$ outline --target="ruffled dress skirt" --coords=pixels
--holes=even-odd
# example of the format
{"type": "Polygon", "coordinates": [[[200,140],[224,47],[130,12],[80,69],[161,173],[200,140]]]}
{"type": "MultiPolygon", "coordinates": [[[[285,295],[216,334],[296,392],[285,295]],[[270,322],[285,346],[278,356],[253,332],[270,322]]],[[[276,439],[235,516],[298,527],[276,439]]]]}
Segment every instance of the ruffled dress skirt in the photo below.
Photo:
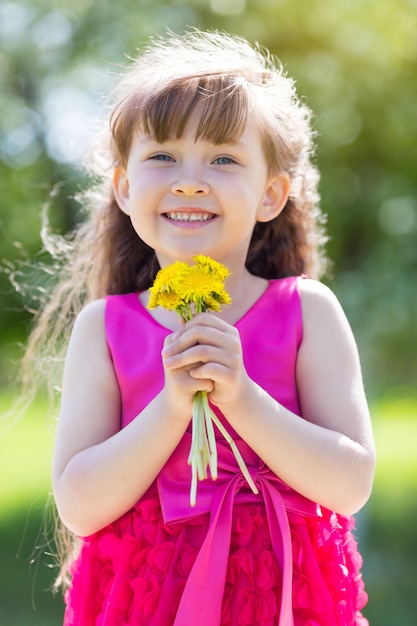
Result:
{"type": "MultiPolygon", "coordinates": [[[[65,626],[172,626],[185,585],[209,527],[209,514],[203,514],[186,523],[164,524],[159,499],[151,496],[141,500],[135,508],[111,525],[83,541],[79,556],[72,566],[72,585],[66,596],[65,626]]],[[[369,623],[360,612],[367,600],[360,572],[362,562],[352,533],[353,519],[342,517],[323,509],[321,519],[289,513],[293,561],[292,598],[294,626],[365,626],[369,623]]],[[[220,619],[221,626],[275,626],[279,623],[282,583],[281,570],[271,546],[270,534],[263,503],[235,504],[233,512],[231,541],[220,619]]],[[[190,619],[189,626],[194,626],[194,621],[190,619]]]]}

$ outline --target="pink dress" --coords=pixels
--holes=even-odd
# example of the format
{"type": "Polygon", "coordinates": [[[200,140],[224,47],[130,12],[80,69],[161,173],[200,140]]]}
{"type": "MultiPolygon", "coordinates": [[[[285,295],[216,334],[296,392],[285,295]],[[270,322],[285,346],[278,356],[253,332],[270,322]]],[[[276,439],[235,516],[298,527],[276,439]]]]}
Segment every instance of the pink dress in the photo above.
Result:
{"type": "MultiPolygon", "coordinates": [[[[304,498],[282,482],[227,424],[261,493],[254,495],[247,486],[228,444],[218,432],[219,479],[199,482],[196,508],[189,505],[190,470],[187,461],[190,444],[190,431],[186,434],[152,486],[131,510],[106,528],[83,540],[80,554],[71,567],[72,585],[66,595],[65,626],[364,626],[369,623],[360,612],[367,600],[360,572],[362,561],[353,535],[354,519],[338,515],[304,498]]],[[[302,320],[298,277],[270,281],[268,289],[236,325],[240,333],[247,373],[270,394],[291,411],[300,414],[295,378],[297,352],[302,340],[302,320]]],[[[140,302],[137,293],[107,297],[106,326],[107,339],[122,397],[122,427],[135,418],[164,385],[160,353],[164,339],[171,332],[155,321],[140,302]]]]}

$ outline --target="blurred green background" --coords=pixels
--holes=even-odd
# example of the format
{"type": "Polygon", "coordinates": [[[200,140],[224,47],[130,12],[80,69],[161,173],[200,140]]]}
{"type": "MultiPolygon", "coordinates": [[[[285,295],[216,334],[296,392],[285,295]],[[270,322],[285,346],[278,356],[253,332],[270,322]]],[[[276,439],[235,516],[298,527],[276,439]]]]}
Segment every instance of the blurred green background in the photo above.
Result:
{"type": "Polygon", "coordinates": [[[48,264],[48,256],[40,251],[41,208],[48,203],[53,227],[59,233],[67,232],[80,216],[73,195],[86,184],[80,164],[95,118],[100,114],[102,102],[127,59],[149,36],[169,28],[177,32],[189,26],[226,30],[262,44],[278,56],[315,113],[323,210],[328,215],[329,254],[333,261],[333,274],[326,278],[346,309],[359,345],[378,447],[378,468],[374,494],[358,518],[358,535],[365,561],[364,574],[370,599],[366,614],[373,626],[414,626],[417,612],[417,575],[413,557],[416,552],[417,460],[413,445],[417,438],[417,385],[416,381],[417,321],[417,177],[416,173],[417,113],[417,0],[190,0],[186,3],[175,0],[99,0],[3,0],[0,4],[0,262],[0,407],[3,416],[0,437],[0,623],[5,626],[47,626],[61,623],[62,602],[48,591],[56,571],[43,525],[50,527],[48,497],[53,418],[47,417],[44,404],[38,402],[13,425],[6,416],[14,398],[12,379],[27,333],[31,306],[45,275],[31,269],[32,262],[48,264]]]}

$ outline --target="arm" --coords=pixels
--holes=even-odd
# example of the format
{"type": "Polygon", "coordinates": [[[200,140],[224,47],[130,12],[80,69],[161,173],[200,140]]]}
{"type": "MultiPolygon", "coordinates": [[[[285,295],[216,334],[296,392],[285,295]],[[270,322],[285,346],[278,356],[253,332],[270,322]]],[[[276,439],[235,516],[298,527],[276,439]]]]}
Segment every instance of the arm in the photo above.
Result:
{"type": "Polygon", "coordinates": [[[260,389],[247,387],[248,398],[234,408],[229,408],[232,424],[245,439],[249,437],[249,442],[272,470],[297,491],[331,509],[343,514],[352,514],[364,505],[370,495],[374,473],[375,455],[369,414],[363,386],[357,350],[349,325],[338,302],[332,293],[318,282],[302,281],[303,339],[297,361],[297,385],[303,420],[281,406],[260,389]],[[263,423],[256,428],[250,422],[249,413],[255,409],[263,423]]]}
{"type": "Polygon", "coordinates": [[[331,291],[318,282],[306,280],[302,282],[302,300],[304,335],[297,362],[297,383],[303,419],[284,408],[247,376],[242,363],[240,342],[235,330],[220,320],[212,321],[201,319],[198,323],[214,326],[217,334],[199,329],[207,337],[206,346],[200,337],[200,344],[190,347],[193,341],[191,336],[183,357],[206,363],[191,370],[190,375],[211,377],[214,381],[214,390],[210,395],[213,402],[218,405],[232,426],[278,476],[303,495],[331,509],[343,514],[355,513],[365,503],[370,494],[373,479],[375,459],[373,439],[356,346],[349,325],[337,300],[331,291]]]}
{"type": "Polygon", "coordinates": [[[124,428],[120,429],[120,395],[105,337],[104,326],[105,301],[96,301],[87,306],[77,319],[68,348],[64,374],[60,416],[57,431],[53,464],[53,489],[58,511],[64,523],[75,533],[85,537],[113,521],[132,507],[149,487],[185,432],[191,413],[192,396],[200,384],[186,376],[186,383],[181,369],[166,375],[164,388],[136,419],[124,428]]]}

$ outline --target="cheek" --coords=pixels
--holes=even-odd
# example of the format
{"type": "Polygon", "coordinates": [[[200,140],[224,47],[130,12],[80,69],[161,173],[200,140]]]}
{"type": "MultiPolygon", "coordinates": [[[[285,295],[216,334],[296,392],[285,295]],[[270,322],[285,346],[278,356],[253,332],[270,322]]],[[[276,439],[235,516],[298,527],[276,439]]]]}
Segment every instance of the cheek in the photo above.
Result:
{"type": "Polygon", "coordinates": [[[142,238],[147,236],[151,229],[151,224],[150,219],[146,212],[136,210],[131,211],[130,216],[131,223],[138,235],[142,238]]]}

